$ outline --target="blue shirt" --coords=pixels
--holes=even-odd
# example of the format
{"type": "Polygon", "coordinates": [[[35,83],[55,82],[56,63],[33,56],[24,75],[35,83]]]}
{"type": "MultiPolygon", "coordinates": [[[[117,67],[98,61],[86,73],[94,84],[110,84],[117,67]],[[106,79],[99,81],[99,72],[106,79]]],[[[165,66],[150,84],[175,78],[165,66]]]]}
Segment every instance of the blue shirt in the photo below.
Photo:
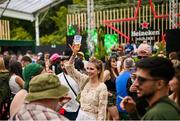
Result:
{"type": "Polygon", "coordinates": [[[126,86],[127,88],[127,82],[130,77],[131,73],[130,71],[125,71],[123,72],[117,77],[116,82],[116,92],[117,96],[116,100],[116,104],[119,112],[126,112],[126,111],[121,109],[120,104],[120,102],[123,100],[118,97],[119,96],[124,97],[128,95],[127,90],[126,86]]]}

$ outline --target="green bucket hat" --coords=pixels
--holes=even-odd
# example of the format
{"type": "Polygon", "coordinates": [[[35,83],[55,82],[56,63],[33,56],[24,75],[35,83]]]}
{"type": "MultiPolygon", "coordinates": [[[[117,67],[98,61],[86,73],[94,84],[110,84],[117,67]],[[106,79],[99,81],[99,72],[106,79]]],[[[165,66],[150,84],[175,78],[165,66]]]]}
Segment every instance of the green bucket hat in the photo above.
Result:
{"type": "Polygon", "coordinates": [[[67,94],[69,90],[66,86],[62,85],[61,84],[58,77],[56,75],[48,73],[45,73],[38,75],[32,78],[29,85],[29,92],[25,99],[25,100],[30,102],[33,101],[44,99],[58,99],[62,97],[67,94]]]}
{"type": "Polygon", "coordinates": [[[29,87],[29,83],[32,78],[33,77],[39,74],[43,71],[43,68],[40,64],[32,63],[30,64],[29,64],[26,66],[25,67],[23,71],[23,77],[25,81],[24,87],[28,92],[29,87]]]}

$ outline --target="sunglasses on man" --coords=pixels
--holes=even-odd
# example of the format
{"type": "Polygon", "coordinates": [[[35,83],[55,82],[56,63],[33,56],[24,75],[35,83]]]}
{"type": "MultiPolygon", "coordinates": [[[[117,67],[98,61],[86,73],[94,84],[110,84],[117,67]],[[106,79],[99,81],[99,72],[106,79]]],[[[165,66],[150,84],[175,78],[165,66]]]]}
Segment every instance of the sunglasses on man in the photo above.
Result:
{"type": "Polygon", "coordinates": [[[138,60],[139,59],[147,58],[149,56],[137,56],[138,60]]]}
{"type": "Polygon", "coordinates": [[[137,76],[136,74],[136,80],[138,81],[139,85],[141,85],[147,81],[156,81],[160,79],[150,78],[146,78],[141,76],[137,76]]]}

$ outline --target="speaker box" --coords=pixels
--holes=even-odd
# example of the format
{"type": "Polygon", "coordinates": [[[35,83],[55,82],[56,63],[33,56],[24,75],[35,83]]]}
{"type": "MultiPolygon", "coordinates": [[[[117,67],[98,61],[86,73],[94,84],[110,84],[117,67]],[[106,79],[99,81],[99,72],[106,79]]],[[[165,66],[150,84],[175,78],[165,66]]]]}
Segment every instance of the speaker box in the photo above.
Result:
{"type": "MultiPolygon", "coordinates": [[[[66,39],[66,45],[65,54],[70,56],[72,54],[71,47],[70,49],[69,44],[72,45],[74,37],[75,36],[67,36],[66,39]]],[[[81,45],[80,51],[81,51],[85,54],[87,51],[87,45],[86,40],[86,36],[82,36],[81,45]]]]}
{"type": "Polygon", "coordinates": [[[167,30],[166,33],[166,52],[169,53],[175,51],[176,52],[180,52],[180,29],[173,29],[171,30],[167,30]]]}

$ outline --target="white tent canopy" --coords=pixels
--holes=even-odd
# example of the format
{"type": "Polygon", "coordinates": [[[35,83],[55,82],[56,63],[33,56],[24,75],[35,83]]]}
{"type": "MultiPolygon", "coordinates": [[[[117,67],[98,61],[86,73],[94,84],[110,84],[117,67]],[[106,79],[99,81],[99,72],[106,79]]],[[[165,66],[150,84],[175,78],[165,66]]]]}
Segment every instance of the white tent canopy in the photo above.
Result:
{"type": "Polygon", "coordinates": [[[65,1],[66,0],[5,0],[0,0],[0,2],[2,1],[6,1],[1,3],[3,4],[0,4],[0,16],[3,13],[3,16],[14,18],[20,19],[24,20],[35,21],[36,33],[36,45],[39,46],[39,22],[38,18],[39,14],[47,10],[52,7],[61,3],[65,1]],[[4,13],[2,12],[4,11],[4,13]]]}

